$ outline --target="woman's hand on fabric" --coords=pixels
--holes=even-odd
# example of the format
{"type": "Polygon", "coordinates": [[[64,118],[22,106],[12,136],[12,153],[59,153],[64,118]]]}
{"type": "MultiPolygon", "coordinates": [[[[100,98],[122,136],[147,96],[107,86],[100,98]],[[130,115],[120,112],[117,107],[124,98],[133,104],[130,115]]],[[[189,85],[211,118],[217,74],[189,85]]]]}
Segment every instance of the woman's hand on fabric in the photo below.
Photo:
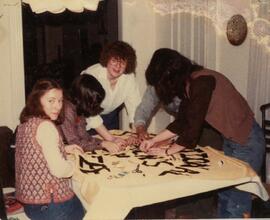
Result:
{"type": "Polygon", "coordinates": [[[144,140],[140,145],[140,150],[146,152],[152,147],[154,147],[152,146],[156,143],[152,140],[154,139],[150,139],[148,140],[144,140]]]}
{"type": "Polygon", "coordinates": [[[129,138],[128,136],[127,140],[126,138],[127,146],[136,146],[136,147],[140,145],[142,141],[139,139],[137,135],[133,134],[131,134],[129,138]]]}
{"type": "Polygon", "coordinates": [[[136,127],[136,131],[138,139],[141,141],[143,141],[149,139],[150,137],[144,125],[140,125],[136,127]]]}
{"type": "Polygon", "coordinates": [[[111,153],[116,153],[121,151],[124,150],[122,145],[118,145],[117,143],[109,141],[102,141],[101,146],[102,144],[102,147],[109,151],[111,153]]]}
{"type": "Polygon", "coordinates": [[[168,156],[172,154],[174,154],[181,151],[185,149],[185,147],[181,145],[179,145],[175,143],[172,144],[167,148],[154,146],[147,151],[147,154],[154,155],[164,156],[168,156]]]}
{"type": "Polygon", "coordinates": [[[165,155],[169,155],[174,154],[181,151],[185,149],[187,147],[174,143],[173,144],[172,143],[168,149],[167,149],[165,153],[167,154],[165,155]]]}
{"type": "Polygon", "coordinates": [[[167,148],[157,147],[153,147],[149,149],[146,153],[150,155],[165,156],[167,156],[167,148]]]}
{"type": "Polygon", "coordinates": [[[83,149],[78,145],[74,144],[70,145],[66,145],[65,147],[65,151],[70,154],[75,153],[73,152],[78,151],[80,153],[84,153],[83,149]]]}
{"type": "Polygon", "coordinates": [[[127,143],[126,140],[123,139],[119,137],[115,136],[114,135],[112,142],[119,146],[121,149],[122,150],[123,150],[127,147],[127,143]]]}
{"type": "Polygon", "coordinates": [[[172,139],[168,139],[163,141],[157,142],[155,143],[153,147],[166,148],[170,147],[172,145],[173,141],[172,139]]]}

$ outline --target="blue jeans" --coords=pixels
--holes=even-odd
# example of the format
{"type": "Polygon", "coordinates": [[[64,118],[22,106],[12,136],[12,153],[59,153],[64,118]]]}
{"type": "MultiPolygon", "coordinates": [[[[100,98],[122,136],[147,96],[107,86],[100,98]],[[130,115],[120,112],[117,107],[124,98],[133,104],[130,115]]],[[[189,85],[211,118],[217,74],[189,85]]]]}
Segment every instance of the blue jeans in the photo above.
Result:
{"type": "Polygon", "coordinates": [[[115,129],[119,129],[119,115],[120,109],[118,108],[113,111],[107,114],[102,115],[102,114],[100,115],[103,120],[103,123],[105,127],[109,130],[115,129]]]}
{"type": "Polygon", "coordinates": [[[38,205],[34,204],[33,205],[29,204],[24,204],[24,209],[26,216],[32,220],[79,220],[83,219],[85,212],[83,207],[80,201],[76,195],[74,197],[67,201],[59,203],[55,203],[52,201],[51,203],[47,204],[38,205]]]}
{"type": "MultiPolygon", "coordinates": [[[[109,130],[115,129],[119,129],[120,128],[119,119],[119,114],[121,110],[123,107],[123,105],[118,106],[116,109],[111,112],[107,114],[100,114],[100,115],[103,120],[103,125],[109,130]]],[[[87,132],[91,135],[95,135],[98,133],[94,130],[96,129],[91,129],[87,132]]]]}
{"type": "MultiPolygon", "coordinates": [[[[233,157],[241,160],[247,162],[259,175],[262,164],[264,160],[265,146],[265,141],[263,131],[259,125],[254,121],[251,132],[248,139],[247,144],[243,145],[238,144],[224,137],[223,148],[225,155],[233,157]]],[[[251,213],[252,204],[251,195],[249,192],[241,191],[231,187],[222,191],[218,193],[218,218],[243,218],[243,213],[251,213]]]]}

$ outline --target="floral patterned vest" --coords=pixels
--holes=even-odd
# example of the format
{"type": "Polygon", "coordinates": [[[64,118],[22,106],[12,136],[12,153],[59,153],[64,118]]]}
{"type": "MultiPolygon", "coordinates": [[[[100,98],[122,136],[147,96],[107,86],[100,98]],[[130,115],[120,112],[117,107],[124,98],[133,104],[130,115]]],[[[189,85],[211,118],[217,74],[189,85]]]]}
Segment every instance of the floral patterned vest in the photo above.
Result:
{"type": "MultiPolygon", "coordinates": [[[[19,125],[16,137],[16,151],[15,156],[16,178],[16,198],[23,203],[30,204],[42,204],[49,203],[53,200],[55,202],[62,202],[68,200],[75,195],[70,187],[70,179],[66,178],[58,178],[52,175],[49,170],[47,162],[42,151],[42,147],[38,143],[36,139],[36,135],[37,129],[40,123],[44,121],[44,119],[34,117],[30,119],[26,122],[20,125],[19,125]]],[[[60,151],[64,158],[66,158],[66,154],[64,149],[64,145],[60,137],[60,141],[59,145],[60,151]]]]}

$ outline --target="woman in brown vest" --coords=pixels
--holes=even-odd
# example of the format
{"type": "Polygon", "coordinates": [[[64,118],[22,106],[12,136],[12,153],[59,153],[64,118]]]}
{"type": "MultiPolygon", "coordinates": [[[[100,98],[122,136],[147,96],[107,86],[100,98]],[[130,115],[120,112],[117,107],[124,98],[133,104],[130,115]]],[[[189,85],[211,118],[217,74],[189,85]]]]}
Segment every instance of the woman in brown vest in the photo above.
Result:
{"type": "MultiPolygon", "coordinates": [[[[146,79],[149,85],[154,87],[159,99],[165,104],[170,103],[176,96],[182,100],[178,110],[177,119],[168,125],[166,129],[153,138],[142,142],[140,148],[150,154],[164,155],[173,154],[187,148],[194,148],[198,142],[202,128],[204,123],[207,123],[215,129],[220,132],[223,138],[223,149],[226,155],[234,157],[246,162],[259,174],[263,160],[265,147],[263,131],[254,119],[254,115],[247,102],[224,75],[215,71],[207,69],[193,62],[176,51],[171,49],[163,48],[155,52],[146,71],[146,79]],[[167,149],[155,147],[157,142],[166,140],[177,137],[176,142],[167,149]]],[[[241,218],[247,214],[251,214],[251,197],[250,193],[234,189],[230,189],[219,193],[218,217],[223,218],[241,218]]]]}
{"type": "Polygon", "coordinates": [[[56,124],[61,123],[62,118],[63,92],[59,84],[51,80],[40,80],[35,85],[32,91],[28,97],[26,105],[21,114],[20,119],[21,124],[18,127],[16,138],[16,151],[15,155],[16,177],[16,197],[24,206],[24,210],[27,216],[31,219],[37,220],[60,219],[67,220],[82,219],[84,215],[84,210],[81,203],[71,188],[71,177],[75,169],[75,165],[73,161],[68,161],[66,156],[68,151],[76,149],[83,151],[78,145],[70,145],[64,146],[63,142],[57,129],[56,124]]]}

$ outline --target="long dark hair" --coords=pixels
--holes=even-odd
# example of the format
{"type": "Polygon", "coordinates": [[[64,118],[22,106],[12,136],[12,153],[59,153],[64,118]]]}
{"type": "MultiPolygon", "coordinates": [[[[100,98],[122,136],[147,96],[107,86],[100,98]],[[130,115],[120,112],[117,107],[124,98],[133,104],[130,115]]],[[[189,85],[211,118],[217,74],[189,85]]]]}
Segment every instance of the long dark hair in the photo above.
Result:
{"type": "Polygon", "coordinates": [[[96,78],[91,75],[85,74],[81,74],[83,75],[78,76],[73,82],[71,86],[70,93],[71,102],[76,106],[77,115],[87,117],[94,116],[100,113],[103,109],[100,105],[103,100],[105,96],[105,91],[102,86],[96,78]]]}
{"type": "Polygon", "coordinates": [[[100,62],[103,67],[106,67],[108,63],[111,58],[119,58],[126,61],[126,68],[124,74],[128,74],[135,73],[135,71],[137,63],[137,59],[135,50],[127,43],[122,41],[115,41],[115,42],[108,44],[102,51],[100,59],[100,62]]]}
{"type": "MultiPolygon", "coordinates": [[[[60,84],[57,82],[51,79],[41,79],[37,81],[33,87],[32,91],[30,93],[27,98],[26,105],[23,109],[20,115],[20,122],[23,123],[27,121],[32,117],[38,117],[46,119],[51,119],[46,114],[43,109],[40,99],[44,94],[50,90],[54,89],[63,90],[60,84]]],[[[64,119],[64,115],[63,106],[57,119],[58,120],[53,121],[57,124],[60,124],[63,120],[64,119]]]]}
{"type": "Polygon", "coordinates": [[[160,100],[165,104],[172,102],[174,97],[177,96],[182,99],[185,94],[186,81],[190,78],[191,73],[198,70],[203,69],[203,67],[193,62],[175,50],[167,48],[162,48],[155,51],[147,68],[146,73],[146,79],[148,84],[154,86],[157,94],[160,100]]]}

